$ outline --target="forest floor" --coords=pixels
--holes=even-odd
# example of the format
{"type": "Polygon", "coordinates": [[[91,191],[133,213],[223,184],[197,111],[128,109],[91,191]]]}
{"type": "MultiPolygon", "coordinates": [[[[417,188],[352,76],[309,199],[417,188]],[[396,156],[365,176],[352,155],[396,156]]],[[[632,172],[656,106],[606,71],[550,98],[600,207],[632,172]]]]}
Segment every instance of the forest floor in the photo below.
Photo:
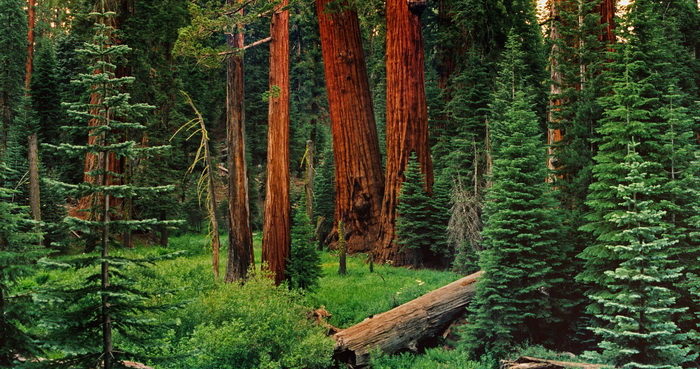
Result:
{"type": "MultiPolygon", "coordinates": [[[[327,320],[332,325],[343,328],[356,324],[368,317],[386,311],[460,278],[457,274],[447,271],[427,270],[414,270],[383,265],[374,265],[374,272],[370,272],[366,254],[350,255],[347,260],[347,274],[343,276],[338,275],[338,254],[332,251],[321,251],[321,258],[323,273],[317,289],[308,294],[309,301],[316,308],[324,308],[333,315],[327,320]]],[[[206,236],[197,234],[187,234],[171,238],[168,250],[173,251],[185,250],[186,254],[174,260],[161,262],[164,266],[172,263],[187,264],[189,268],[211,275],[211,256],[206,236]]],[[[256,269],[261,269],[261,235],[256,233],[254,239],[256,269]]],[[[225,275],[226,251],[222,250],[221,270],[220,275],[225,275]]],[[[147,246],[132,251],[138,253],[148,252],[147,246]]],[[[222,245],[228,244],[225,234],[222,238],[222,245]]]]}

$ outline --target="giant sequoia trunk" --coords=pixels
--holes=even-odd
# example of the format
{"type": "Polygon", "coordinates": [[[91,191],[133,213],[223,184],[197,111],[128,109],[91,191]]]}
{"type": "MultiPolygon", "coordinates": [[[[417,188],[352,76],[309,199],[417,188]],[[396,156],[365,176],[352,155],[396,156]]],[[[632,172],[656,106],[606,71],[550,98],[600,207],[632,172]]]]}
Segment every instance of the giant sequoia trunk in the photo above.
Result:
{"type": "Polygon", "coordinates": [[[600,20],[600,24],[604,25],[604,26],[599,37],[600,40],[607,44],[614,44],[616,41],[616,36],[614,31],[615,27],[614,21],[616,10],[616,0],[601,0],[599,7],[600,20]]]}
{"type": "Polygon", "coordinates": [[[371,98],[357,14],[344,2],[340,3],[330,0],[317,0],[316,4],[320,33],[326,83],[331,117],[335,171],[336,204],[334,225],[341,221],[345,226],[346,249],[351,253],[373,250],[378,241],[381,204],[384,183],[378,139],[371,98]],[[329,2],[339,6],[328,7],[329,2]]]}
{"type": "MultiPolygon", "coordinates": [[[[37,132],[32,132],[28,137],[28,158],[29,180],[29,191],[31,215],[35,221],[41,221],[41,210],[39,169],[38,136],[37,132]]],[[[35,0],[28,0],[28,34],[27,57],[25,68],[25,90],[29,93],[32,78],[35,34],[34,30],[36,21],[35,0]]]]}
{"type": "MultiPolygon", "coordinates": [[[[117,16],[109,18],[105,20],[106,24],[116,30],[120,29],[125,20],[129,15],[129,5],[127,0],[104,1],[104,5],[97,1],[96,9],[116,12],[117,16]]],[[[123,158],[119,158],[113,153],[107,153],[107,170],[118,175],[107,175],[106,181],[107,185],[112,185],[119,184],[123,182],[120,176],[124,171],[124,162],[123,158]]],[[[84,167],[83,172],[84,182],[93,183],[102,183],[101,176],[92,176],[87,173],[93,172],[100,168],[101,159],[100,154],[92,153],[86,153],[84,159],[84,167]]],[[[92,196],[85,196],[79,200],[77,206],[69,214],[77,218],[98,217],[90,211],[102,200],[96,199],[92,196]]],[[[99,93],[92,93],[90,96],[89,104],[96,107],[100,104],[102,97],[99,93]]],[[[118,78],[130,75],[128,68],[124,66],[119,66],[115,71],[115,76],[118,78]]],[[[92,133],[89,133],[87,141],[87,145],[96,145],[98,142],[98,137],[92,133]]],[[[122,198],[112,197],[110,205],[113,208],[119,208],[122,202],[122,198]]],[[[88,127],[95,127],[99,125],[99,120],[95,119],[91,119],[88,123],[88,127]]],[[[111,41],[115,44],[120,44],[123,42],[115,36],[111,41]]],[[[99,108],[95,108],[90,113],[95,115],[99,114],[99,108]]],[[[100,69],[95,71],[95,73],[101,73],[100,69]]]]}
{"type": "MultiPolygon", "coordinates": [[[[245,113],[244,76],[243,55],[236,53],[228,56],[226,61],[227,73],[227,97],[226,101],[227,117],[227,129],[228,163],[229,243],[227,267],[225,281],[230,282],[245,278],[249,267],[254,263],[252,236],[249,213],[249,199],[245,141],[245,113]]],[[[227,43],[232,49],[243,50],[244,44],[243,25],[236,25],[237,30],[227,36],[227,43]]],[[[235,0],[228,0],[229,4],[235,0]]]]}
{"type": "Polygon", "coordinates": [[[483,272],[477,272],[424,295],[384,313],[373,316],[356,325],[340,331],[333,336],[336,342],[335,353],[336,358],[353,366],[363,366],[368,364],[370,352],[377,349],[390,354],[406,350],[416,350],[425,343],[434,339],[438,336],[454,321],[465,313],[465,309],[475,292],[476,282],[483,272]]]}
{"type": "Polygon", "coordinates": [[[290,250],[289,156],[289,32],[288,28],[289,18],[289,11],[282,9],[288,5],[288,0],[282,0],[271,20],[269,118],[266,196],[264,210],[263,241],[262,259],[274,274],[275,283],[279,283],[285,279],[285,266],[290,250]]]}
{"type": "Polygon", "coordinates": [[[411,152],[415,152],[420,163],[421,170],[425,177],[426,190],[430,191],[433,181],[432,164],[428,139],[428,129],[427,108],[424,83],[424,52],[420,21],[420,13],[425,5],[425,1],[415,0],[387,0],[387,54],[386,58],[387,70],[386,135],[387,145],[386,178],[382,209],[381,233],[383,238],[378,254],[379,262],[390,262],[395,265],[407,265],[421,262],[414,257],[416,253],[401,249],[395,241],[395,229],[396,209],[401,185],[404,180],[404,172],[411,152]]]}

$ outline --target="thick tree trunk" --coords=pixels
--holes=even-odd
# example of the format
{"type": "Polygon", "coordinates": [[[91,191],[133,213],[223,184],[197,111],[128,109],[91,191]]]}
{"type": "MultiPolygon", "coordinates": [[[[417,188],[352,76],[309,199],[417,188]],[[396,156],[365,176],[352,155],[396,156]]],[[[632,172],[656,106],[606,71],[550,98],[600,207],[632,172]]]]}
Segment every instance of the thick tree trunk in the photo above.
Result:
{"type": "MultiPolygon", "coordinates": [[[[99,1],[96,10],[101,11],[111,11],[115,12],[119,15],[115,17],[110,17],[106,19],[107,25],[112,27],[117,31],[129,15],[129,9],[127,0],[117,0],[104,3],[105,8],[100,8],[99,1]]],[[[75,209],[70,212],[70,215],[80,218],[93,217],[98,217],[92,212],[95,201],[102,201],[99,199],[94,199],[93,196],[87,196],[80,199],[75,209]]],[[[100,179],[87,174],[96,170],[100,164],[100,160],[99,155],[92,153],[86,153],[84,160],[84,182],[93,183],[100,183],[100,179]]],[[[120,174],[124,173],[124,160],[119,158],[113,153],[107,153],[108,159],[107,166],[109,171],[120,174]]],[[[115,72],[115,77],[119,78],[130,75],[128,68],[123,66],[118,66],[115,72]]],[[[102,98],[98,93],[91,93],[89,103],[93,106],[98,106],[102,98]]],[[[120,184],[123,182],[119,177],[108,175],[107,180],[108,185],[120,184]]],[[[110,206],[113,208],[120,208],[123,199],[113,197],[110,206]]],[[[92,134],[88,134],[87,145],[96,145],[98,138],[92,134]]],[[[99,121],[95,119],[91,119],[88,123],[89,128],[99,125],[99,121]]],[[[116,44],[122,44],[121,40],[116,38],[111,41],[116,44]]],[[[91,113],[96,115],[101,113],[95,108],[91,113]]],[[[102,71],[96,70],[95,73],[99,73],[102,71]]]]}
{"type": "MultiPolygon", "coordinates": [[[[248,181],[245,141],[245,107],[243,55],[239,53],[229,55],[227,62],[227,99],[226,103],[227,113],[227,143],[229,152],[228,165],[229,242],[227,268],[225,281],[230,283],[236,280],[245,279],[249,268],[254,262],[252,236],[250,221],[248,181]]],[[[227,44],[235,50],[241,50],[244,46],[243,25],[236,25],[237,30],[231,35],[227,35],[227,44]]],[[[227,0],[231,3],[235,0],[227,0]]]]}
{"type": "MultiPolygon", "coordinates": [[[[29,185],[30,209],[32,216],[35,221],[41,221],[41,208],[40,189],[39,166],[39,159],[38,136],[37,132],[32,132],[28,137],[28,155],[29,185]]],[[[28,0],[27,4],[28,8],[28,34],[27,57],[25,68],[25,92],[29,94],[31,83],[33,68],[34,44],[35,39],[34,34],[36,18],[35,7],[35,0],[28,0]]]]}
{"type": "Polygon", "coordinates": [[[599,40],[607,44],[614,44],[616,41],[615,28],[615,24],[614,20],[616,11],[616,0],[602,0],[599,6],[600,22],[601,25],[605,25],[600,34],[599,40]]]}
{"type": "Polygon", "coordinates": [[[316,7],[319,25],[326,83],[330,111],[335,170],[336,205],[334,225],[341,221],[345,224],[347,250],[351,253],[367,251],[375,249],[379,238],[379,228],[384,180],[377,132],[357,14],[344,2],[336,4],[331,0],[316,0],[316,7]],[[326,7],[330,3],[333,3],[339,7],[326,7]]]}
{"type": "Polygon", "coordinates": [[[380,248],[376,254],[380,262],[388,262],[398,266],[414,263],[395,241],[395,231],[396,209],[401,185],[404,180],[404,172],[411,152],[416,152],[425,180],[427,192],[431,191],[433,181],[432,164],[428,139],[428,129],[427,108],[424,81],[424,52],[420,21],[420,12],[425,4],[415,0],[411,1],[401,0],[387,0],[387,70],[386,133],[387,145],[386,178],[382,209],[381,233],[383,237],[380,248]]]}
{"type": "Polygon", "coordinates": [[[264,209],[263,242],[262,258],[274,275],[274,280],[278,284],[285,279],[285,268],[290,249],[289,158],[289,25],[289,10],[281,10],[288,5],[288,0],[282,0],[271,20],[270,69],[270,81],[268,145],[266,196],[264,209]]]}
{"type": "Polygon", "coordinates": [[[335,357],[354,366],[363,366],[368,364],[370,352],[377,349],[389,354],[405,350],[417,350],[422,344],[435,338],[444,331],[450,324],[464,313],[465,309],[475,292],[476,282],[483,272],[477,272],[424,295],[384,313],[373,316],[356,325],[340,331],[333,336],[336,342],[335,351],[335,357]]]}

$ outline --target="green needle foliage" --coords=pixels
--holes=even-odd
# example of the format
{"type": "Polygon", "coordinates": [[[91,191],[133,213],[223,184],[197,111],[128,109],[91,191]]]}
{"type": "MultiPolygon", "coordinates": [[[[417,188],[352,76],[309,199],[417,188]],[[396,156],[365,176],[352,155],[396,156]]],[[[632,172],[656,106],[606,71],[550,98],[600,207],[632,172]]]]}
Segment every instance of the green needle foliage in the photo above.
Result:
{"type": "Polygon", "coordinates": [[[665,286],[680,279],[682,268],[675,268],[667,252],[675,242],[669,238],[663,221],[664,211],[654,210],[654,202],[648,199],[658,187],[650,177],[647,171],[655,166],[643,160],[633,149],[637,145],[632,142],[624,162],[616,165],[628,175],[614,188],[620,207],[626,211],[609,212],[604,219],[619,229],[605,246],[607,251],[621,261],[618,267],[603,272],[610,280],[602,290],[589,296],[600,304],[603,310],[596,315],[605,323],[592,329],[601,339],[599,345],[602,357],[619,368],[637,368],[680,369],[683,364],[693,359],[689,354],[689,348],[683,345],[687,335],[681,333],[672,319],[673,315],[686,309],[674,308],[676,298],[674,292],[665,286]]]}
{"type": "MultiPolygon", "coordinates": [[[[10,200],[16,191],[0,186],[0,333],[0,368],[14,368],[13,363],[16,355],[21,355],[25,357],[34,357],[38,352],[36,342],[22,330],[30,319],[26,314],[28,307],[32,302],[31,296],[18,296],[12,295],[12,289],[21,278],[33,273],[34,265],[39,258],[45,254],[43,250],[39,245],[40,235],[34,232],[35,224],[30,218],[26,207],[20,206],[10,200]]],[[[5,165],[0,165],[0,184],[9,170],[5,165]]]]}
{"type": "Polygon", "coordinates": [[[115,240],[115,235],[134,230],[143,231],[159,225],[173,225],[177,222],[153,219],[137,220],[125,219],[114,200],[169,192],[173,186],[137,187],[123,182],[123,176],[111,170],[108,164],[109,156],[131,160],[164,151],[165,147],[141,148],[133,141],[128,140],[127,133],[145,129],[138,121],[154,107],[148,105],[131,103],[129,94],[123,91],[135,78],[115,76],[116,64],[124,61],[131,49],[127,46],[112,43],[114,29],[107,25],[109,18],[115,16],[113,12],[91,13],[97,20],[93,40],[78,51],[92,62],[87,73],[81,74],[73,83],[82,87],[87,94],[98,95],[100,101],[85,99],[68,105],[68,113],[83,125],[64,128],[70,132],[90,135],[95,139],[84,145],[64,144],[47,146],[64,154],[80,158],[89,153],[97,155],[99,167],[87,173],[97,180],[75,185],[57,182],[73,198],[88,196],[93,200],[85,218],[67,217],[64,223],[86,238],[99,239],[101,255],[91,254],[69,260],[64,266],[74,268],[79,280],[65,283],[50,295],[49,334],[48,345],[51,349],[63,352],[62,356],[51,362],[53,366],[67,368],[99,368],[108,369],[123,367],[122,360],[138,357],[137,353],[128,350],[123,345],[128,342],[130,348],[149,344],[149,337],[160,328],[148,321],[148,312],[163,308],[147,304],[151,296],[147,291],[136,289],[134,275],[143,273],[142,269],[153,261],[142,259],[137,260],[111,255],[109,251],[115,240]],[[88,127],[87,120],[97,123],[88,127]]]}
{"type": "Polygon", "coordinates": [[[411,265],[420,266],[432,245],[433,237],[431,230],[431,214],[430,197],[425,190],[425,182],[415,152],[412,152],[404,173],[405,179],[402,184],[397,207],[398,216],[396,222],[397,242],[406,253],[411,265]]]}
{"type": "Polygon", "coordinates": [[[293,223],[291,231],[291,251],[286,266],[289,286],[294,289],[313,290],[318,286],[318,281],[322,274],[321,263],[320,256],[318,252],[317,241],[315,241],[314,228],[310,221],[306,212],[303,203],[294,208],[294,214],[293,223]]]}
{"type": "Polygon", "coordinates": [[[20,0],[0,0],[0,51],[0,83],[0,155],[5,150],[8,137],[8,130],[12,123],[15,108],[23,91],[24,67],[26,59],[27,31],[26,13],[24,10],[25,2],[20,0]]]}
{"type": "Polygon", "coordinates": [[[483,237],[484,250],[480,256],[480,266],[485,272],[478,284],[469,325],[462,336],[466,349],[475,357],[488,354],[500,359],[521,342],[541,342],[553,319],[552,306],[555,302],[549,294],[555,291],[562,282],[554,271],[562,265],[557,237],[560,230],[553,196],[546,181],[545,150],[538,119],[532,108],[531,97],[524,88],[521,70],[523,53],[520,38],[511,32],[501,65],[493,108],[492,135],[494,158],[491,187],[487,191],[483,237]]]}

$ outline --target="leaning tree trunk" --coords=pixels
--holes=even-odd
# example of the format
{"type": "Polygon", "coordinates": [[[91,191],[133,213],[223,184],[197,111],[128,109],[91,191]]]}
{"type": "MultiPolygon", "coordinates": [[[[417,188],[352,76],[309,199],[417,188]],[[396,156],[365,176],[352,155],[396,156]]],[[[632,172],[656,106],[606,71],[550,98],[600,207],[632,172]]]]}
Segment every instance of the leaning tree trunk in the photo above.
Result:
{"type": "Polygon", "coordinates": [[[279,284],[285,277],[285,266],[290,250],[289,156],[289,32],[288,28],[289,18],[289,11],[282,9],[288,5],[288,0],[282,0],[271,20],[270,67],[269,121],[266,195],[264,210],[263,239],[263,249],[262,258],[274,275],[275,283],[279,284]]]}
{"type": "Polygon", "coordinates": [[[386,178],[382,210],[381,233],[383,237],[378,254],[378,261],[391,263],[399,266],[421,262],[408,254],[416,254],[403,252],[395,241],[395,230],[396,210],[400,188],[404,178],[404,172],[411,152],[415,152],[420,163],[421,170],[425,178],[426,190],[430,192],[433,180],[432,164],[428,139],[428,129],[427,108],[424,81],[424,52],[420,21],[420,13],[426,5],[423,0],[387,0],[387,86],[386,119],[387,158],[386,163],[386,178]]]}
{"type": "MultiPolygon", "coordinates": [[[[40,190],[38,140],[38,132],[31,132],[28,138],[29,195],[30,199],[30,208],[32,216],[35,221],[41,221],[41,209],[40,190]]],[[[27,58],[25,66],[25,92],[29,94],[31,83],[33,68],[34,44],[34,32],[36,20],[35,5],[35,0],[28,0],[27,4],[28,8],[28,31],[27,58]]]]}
{"type": "MultiPolygon", "coordinates": [[[[243,55],[236,53],[228,56],[227,63],[227,98],[226,102],[227,116],[227,144],[229,153],[228,161],[229,242],[227,268],[225,282],[231,282],[246,278],[248,269],[254,262],[252,235],[250,220],[248,183],[245,142],[245,115],[244,74],[243,55]]],[[[243,50],[244,44],[243,25],[236,25],[237,31],[227,36],[227,44],[234,49],[243,50]]],[[[235,0],[228,0],[229,4],[235,0]]]]}
{"type": "Polygon", "coordinates": [[[330,111],[335,170],[336,205],[334,225],[341,221],[345,224],[346,247],[350,253],[374,250],[378,244],[381,212],[381,204],[384,182],[378,138],[360,32],[358,17],[345,1],[339,4],[340,8],[326,6],[334,0],[315,0],[319,25],[325,76],[330,111]]]}
{"type": "Polygon", "coordinates": [[[369,356],[372,351],[377,350],[390,354],[407,350],[416,351],[425,343],[435,339],[453,322],[466,312],[466,308],[475,292],[476,282],[483,272],[477,272],[424,295],[386,312],[373,316],[356,325],[340,331],[333,336],[336,342],[335,351],[336,358],[351,365],[360,367],[369,364],[369,356]]]}

